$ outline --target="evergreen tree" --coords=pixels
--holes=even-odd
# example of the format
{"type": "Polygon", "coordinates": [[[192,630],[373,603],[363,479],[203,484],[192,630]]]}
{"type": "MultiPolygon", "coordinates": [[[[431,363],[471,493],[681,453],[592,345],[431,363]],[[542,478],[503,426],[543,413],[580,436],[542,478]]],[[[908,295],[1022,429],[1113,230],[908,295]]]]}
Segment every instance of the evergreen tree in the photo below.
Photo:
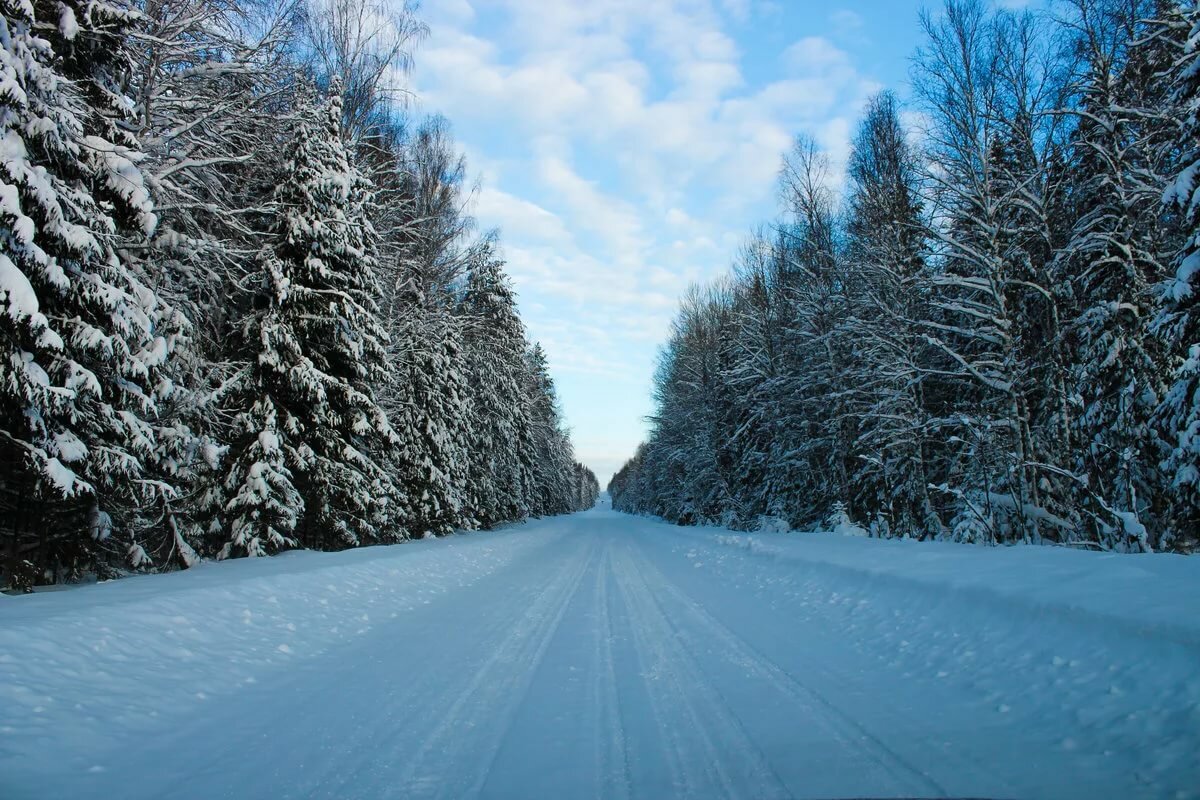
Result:
{"type": "Polygon", "coordinates": [[[1190,551],[1197,548],[1200,528],[1200,8],[1193,7],[1187,17],[1187,39],[1171,72],[1174,90],[1173,103],[1183,114],[1183,136],[1179,149],[1179,168],[1175,178],[1168,186],[1163,199],[1179,211],[1185,224],[1186,239],[1175,263],[1174,275],[1165,282],[1155,326],[1175,358],[1169,386],[1155,415],[1170,448],[1163,464],[1173,505],[1166,520],[1173,546],[1190,551]]]}
{"type": "Polygon", "coordinates": [[[126,524],[112,525],[115,511],[145,504],[147,492],[169,495],[174,489],[164,481],[146,480],[142,464],[155,459],[158,446],[153,423],[164,387],[157,381],[184,323],[138,278],[118,243],[152,235],[157,221],[138,164],[136,144],[119,126],[129,109],[123,90],[130,66],[129,32],[138,15],[119,2],[23,2],[7,0],[0,4],[0,198],[0,334],[5,352],[0,362],[0,489],[3,493],[5,574],[8,585],[27,586],[52,572],[54,578],[72,577],[96,566],[101,549],[119,549],[135,567],[145,562],[145,552],[126,524]]]}
{"type": "Polygon", "coordinates": [[[526,349],[522,386],[524,394],[524,408],[530,431],[529,442],[533,450],[526,458],[532,466],[531,494],[528,503],[531,516],[546,516],[565,513],[575,510],[571,501],[571,483],[574,460],[569,437],[563,428],[554,383],[549,371],[546,354],[540,344],[535,343],[526,349]]]}
{"type": "Polygon", "coordinates": [[[415,287],[415,279],[400,299],[408,320],[397,330],[392,368],[394,421],[398,442],[393,455],[394,478],[404,497],[403,526],[410,536],[443,535],[462,525],[473,526],[468,483],[468,458],[469,394],[461,371],[463,363],[460,324],[438,296],[431,298],[415,287]]]}
{"type": "Polygon", "coordinates": [[[1128,111],[1144,101],[1123,76],[1140,11],[1123,4],[1082,0],[1077,5],[1078,43],[1087,67],[1080,88],[1080,120],[1074,141],[1081,207],[1070,239],[1059,252],[1055,271],[1068,291],[1073,315],[1066,324],[1064,345],[1073,354],[1069,386],[1077,407],[1074,423],[1077,474],[1087,475],[1087,499],[1099,507],[1088,508],[1093,537],[1108,546],[1143,548],[1151,546],[1147,524],[1154,519],[1156,482],[1151,454],[1155,449],[1148,422],[1162,392],[1159,344],[1149,333],[1151,288],[1164,278],[1157,256],[1156,225],[1160,192],[1143,185],[1139,175],[1146,166],[1145,138],[1128,111]]]}
{"type": "Polygon", "coordinates": [[[260,309],[247,320],[243,335],[250,360],[238,399],[247,404],[237,414],[224,480],[225,498],[219,516],[223,555],[259,555],[295,545],[325,548],[351,546],[387,535],[395,489],[386,470],[372,457],[372,443],[395,439],[388,420],[373,398],[373,386],[384,379],[384,334],[376,318],[374,262],[365,208],[370,198],[370,186],[352,164],[341,134],[341,100],[335,85],[324,103],[302,108],[291,157],[283,169],[276,197],[277,211],[270,244],[260,254],[261,282],[254,302],[260,309]]]}
{"type": "Polygon", "coordinates": [[[528,420],[524,416],[521,389],[525,335],[516,307],[515,296],[499,260],[489,253],[471,267],[461,312],[468,327],[465,346],[466,374],[469,378],[473,419],[470,450],[471,470],[469,481],[475,492],[474,516],[482,526],[489,527],[501,522],[522,519],[528,514],[526,503],[532,478],[529,462],[522,459],[522,449],[530,448],[528,420]]]}
{"type": "Polygon", "coordinates": [[[1124,550],[1195,546],[1199,382],[1194,318],[1196,179],[1196,15],[1174,0],[1078,0],[1064,17],[992,9],[980,0],[948,0],[943,14],[921,16],[927,40],[918,53],[914,84],[924,115],[923,153],[909,153],[895,103],[886,95],[872,101],[853,147],[843,214],[828,195],[819,153],[801,143],[784,161],[784,219],[777,242],[760,237],[740,255],[726,301],[697,312],[699,290],[684,299],[653,381],[657,414],[648,439],[610,484],[615,508],[686,522],[720,521],[745,528],[767,514],[793,526],[868,523],[871,535],[933,535],[980,543],[1063,542],[1124,550]],[[1158,203],[1168,162],[1178,176],[1158,203]],[[1180,252],[1170,279],[1164,254],[1180,252]],[[1178,219],[1188,235],[1182,247],[1173,228],[1178,219]]]}

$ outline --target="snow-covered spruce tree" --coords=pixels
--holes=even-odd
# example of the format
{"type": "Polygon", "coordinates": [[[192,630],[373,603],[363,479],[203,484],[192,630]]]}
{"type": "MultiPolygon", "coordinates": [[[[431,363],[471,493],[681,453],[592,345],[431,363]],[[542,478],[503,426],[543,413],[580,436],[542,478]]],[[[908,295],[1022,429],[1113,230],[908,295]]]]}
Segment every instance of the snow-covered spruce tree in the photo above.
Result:
{"type": "Polygon", "coordinates": [[[389,363],[391,394],[389,401],[397,443],[391,454],[392,475],[402,496],[401,525],[410,537],[447,534],[457,527],[472,527],[470,498],[468,494],[469,440],[469,397],[463,367],[460,320],[451,313],[446,293],[438,291],[431,297],[417,287],[415,276],[398,298],[397,307],[404,317],[393,320],[392,354],[389,363]]]}
{"type": "Polygon", "coordinates": [[[526,501],[532,479],[531,464],[522,459],[522,449],[530,449],[530,427],[524,413],[521,389],[525,333],[516,309],[516,299],[501,262],[489,251],[471,265],[460,313],[466,324],[465,359],[474,422],[470,434],[470,481],[474,494],[474,518],[484,527],[528,517],[526,501]]]}
{"type": "Polygon", "coordinates": [[[486,254],[467,243],[474,221],[463,213],[465,164],[454,148],[445,120],[435,117],[412,131],[395,129],[388,144],[392,165],[378,169],[387,195],[374,214],[383,231],[384,319],[390,335],[388,379],[380,386],[381,397],[400,442],[388,458],[405,506],[402,524],[407,536],[449,533],[454,527],[473,527],[474,486],[468,476],[471,463],[469,436],[475,428],[471,394],[467,385],[465,337],[470,322],[459,314],[460,279],[466,266],[486,254]]]}
{"type": "Polygon", "coordinates": [[[547,358],[541,344],[535,343],[527,348],[525,356],[525,370],[522,385],[525,394],[524,411],[530,431],[532,474],[531,498],[528,502],[529,513],[534,516],[546,516],[566,513],[574,509],[571,499],[574,457],[570,439],[562,424],[562,417],[553,380],[549,373],[547,358]]]}
{"type": "Polygon", "coordinates": [[[122,124],[136,136],[143,157],[138,163],[155,198],[158,221],[153,238],[123,236],[119,246],[147,287],[180,315],[155,321],[155,329],[184,331],[188,336],[160,377],[155,453],[142,464],[147,474],[169,481],[175,492],[158,492],[154,502],[132,514],[118,514],[118,525],[133,528],[147,558],[159,566],[189,566],[197,562],[202,535],[190,512],[195,508],[194,492],[218,452],[212,436],[220,431],[205,393],[229,376],[231,329],[247,309],[232,301],[234,279],[244,271],[258,243],[247,208],[270,200],[271,189],[253,177],[266,158],[250,159],[253,151],[279,145],[277,116],[268,117],[263,106],[278,102],[278,89],[290,74],[283,68],[280,25],[255,43],[242,33],[262,4],[239,4],[226,0],[163,0],[138,4],[139,18],[130,38],[129,114],[122,124]]]}
{"type": "Polygon", "coordinates": [[[148,542],[151,557],[185,566],[195,562],[194,548],[203,547],[204,533],[195,515],[229,425],[217,396],[241,367],[240,328],[252,308],[250,294],[237,287],[248,273],[261,272],[256,261],[264,235],[260,221],[269,216],[278,170],[277,153],[285,151],[289,129],[280,123],[294,97],[296,67],[290,62],[292,8],[277,4],[228,0],[158,0],[140,3],[141,22],[133,36],[134,67],[130,88],[134,128],[145,156],[142,167],[160,213],[155,237],[139,246],[125,245],[146,272],[147,285],[193,321],[188,342],[173,361],[169,376],[176,389],[160,406],[160,441],[171,446],[159,463],[170,473],[180,495],[161,509],[166,534],[148,542]]]}
{"type": "Polygon", "coordinates": [[[17,586],[74,576],[103,564],[116,551],[138,566],[146,556],[126,527],[112,527],[112,513],[145,504],[148,493],[170,494],[171,486],[144,475],[143,464],[154,459],[158,373],[173,352],[179,321],[139,280],[116,244],[151,235],[157,221],[138,166],[136,144],[119,125],[130,107],[122,91],[130,68],[129,31],[137,15],[122,2],[5,0],[0,3],[0,337],[0,478],[5,584],[17,586]]]}
{"type": "Polygon", "coordinates": [[[591,508],[596,504],[599,494],[599,483],[594,473],[589,468],[578,462],[574,465],[575,485],[574,506],[573,510],[585,510],[591,508]]]}
{"type": "Polygon", "coordinates": [[[1154,325],[1174,357],[1174,371],[1169,376],[1169,386],[1155,415],[1170,449],[1162,465],[1169,483],[1170,511],[1163,517],[1171,540],[1163,543],[1190,552],[1200,545],[1200,399],[1200,8],[1193,7],[1187,15],[1187,41],[1170,73],[1174,89],[1173,105],[1184,114],[1178,173],[1164,194],[1164,201],[1182,213],[1187,238],[1175,263],[1174,275],[1165,282],[1154,325]]]}
{"type": "Polygon", "coordinates": [[[219,509],[212,535],[220,541],[219,556],[263,555],[295,545],[332,550],[389,537],[395,488],[385,468],[372,455],[374,443],[394,441],[395,435],[373,396],[373,386],[384,379],[384,334],[376,317],[372,232],[365,214],[372,188],[353,165],[341,134],[341,98],[335,84],[324,101],[302,106],[288,162],[284,165],[275,197],[276,215],[271,237],[259,256],[260,277],[253,289],[255,309],[242,330],[248,364],[234,397],[239,405],[221,487],[219,509]]]}
{"type": "Polygon", "coordinates": [[[1070,389],[1077,408],[1073,422],[1076,462],[1069,466],[1082,477],[1079,505],[1088,519],[1086,535],[1106,548],[1143,549],[1153,546],[1153,523],[1161,505],[1150,418],[1163,391],[1161,342],[1150,334],[1152,290],[1166,275],[1158,256],[1161,187],[1145,180],[1153,171],[1153,156],[1145,151],[1152,138],[1134,109],[1145,105],[1144,88],[1124,76],[1140,17],[1150,4],[1115,3],[1104,0],[1076,0],[1073,31],[1085,65],[1079,84],[1078,126],[1073,140],[1075,174],[1082,176],[1073,192],[1078,199],[1077,219],[1069,240],[1059,252],[1054,270],[1067,295],[1071,313],[1064,330],[1065,349],[1072,354],[1070,389]]]}

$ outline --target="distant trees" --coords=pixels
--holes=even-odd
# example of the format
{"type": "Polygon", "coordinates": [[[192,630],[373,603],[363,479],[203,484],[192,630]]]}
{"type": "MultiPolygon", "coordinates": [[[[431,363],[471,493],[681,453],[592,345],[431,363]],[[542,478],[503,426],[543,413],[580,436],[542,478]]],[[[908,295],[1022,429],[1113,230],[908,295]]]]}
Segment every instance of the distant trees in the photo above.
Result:
{"type": "Polygon", "coordinates": [[[589,507],[597,492],[594,477],[575,462],[543,356],[525,335],[494,239],[475,237],[463,210],[462,164],[443,121],[414,127],[389,100],[424,28],[407,7],[343,0],[308,4],[208,0],[0,2],[0,431],[0,589],[194,564],[199,558],[268,554],[292,547],[332,549],[411,538],[589,507]]]}
{"type": "Polygon", "coordinates": [[[872,100],[855,137],[840,211],[829,196],[820,153],[801,139],[780,174],[785,213],[772,236],[757,236],[737,264],[732,286],[711,294],[702,314],[686,299],[663,355],[654,390],[659,407],[650,438],[610,485],[615,507],[684,522],[721,522],[751,529],[779,516],[791,526],[818,525],[832,509],[877,535],[987,542],[1057,542],[1119,550],[1193,549],[1197,542],[1196,357],[1193,250],[1195,170],[1195,12],[1169,1],[1078,0],[1057,19],[990,9],[977,0],[949,0],[941,14],[921,17],[926,39],[915,58],[914,92],[924,125],[919,139],[907,137],[895,99],[885,92],[872,100]],[[677,490],[696,481],[718,487],[705,502],[677,490]],[[705,364],[704,381],[695,381],[693,364],[705,364]],[[676,431],[704,431],[684,439],[676,431]]]}

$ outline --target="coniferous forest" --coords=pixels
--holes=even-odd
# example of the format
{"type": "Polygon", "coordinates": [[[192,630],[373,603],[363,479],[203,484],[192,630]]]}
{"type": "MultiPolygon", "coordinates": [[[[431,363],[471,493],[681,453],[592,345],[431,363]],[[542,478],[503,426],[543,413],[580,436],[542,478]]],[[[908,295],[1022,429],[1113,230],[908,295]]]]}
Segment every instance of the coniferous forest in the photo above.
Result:
{"type": "Polygon", "coordinates": [[[0,562],[0,587],[29,589],[32,585],[192,566],[201,559],[268,555],[292,548],[330,550],[392,542],[576,510],[593,504],[599,487],[592,473],[575,461],[542,349],[526,335],[496,235],[478,231],[466,210],[472,189],[445,119],[415,117],[396,88],[425,29],[412,10],[398,3],[386,14],[365,0],[306,3],[270,0],[0,0],[0,562]]]}
{"type": "Polygon", "coordinates": [[[981,0],[952,0],[920,17],[923,42],[913,57],[910,102],[885,91],[869,100],[853,139],[844,189],[835,190],[827,155],[803,137],[784,158],[779,180],[780,218],[747,242],[727,279],[692,290],[682,303],[653,381],[657,409],[648,439],[610,484],[615,507],[687,524],[719,523],[744,529],[812,527],[898,537],[989,543],[1052,543],[1119,551],[1194,550],[1200,542],[1200,99],[1200,14],[1193,3],[1174,0],[1068,0],[1039,12],[995,10],[981,0]]]}

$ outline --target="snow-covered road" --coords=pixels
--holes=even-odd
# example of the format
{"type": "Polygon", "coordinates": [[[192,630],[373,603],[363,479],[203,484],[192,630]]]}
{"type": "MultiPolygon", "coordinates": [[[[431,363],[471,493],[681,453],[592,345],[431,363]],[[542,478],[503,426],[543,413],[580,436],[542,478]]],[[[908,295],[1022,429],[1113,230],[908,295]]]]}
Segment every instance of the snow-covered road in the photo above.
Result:
{"type": "Polygon", "coordinates": [[[333,555],[303,553],[19,598],[0,598],[0,798],[732,798],[889,796],[1072,797],[1193,797],[1200,786],[1200,562],[1172,556],[1128,557],[1040,548],[990,549],[793,534],[750,537],[712,530],[688,530],[599,510],[490,533],[333,555]]]}

